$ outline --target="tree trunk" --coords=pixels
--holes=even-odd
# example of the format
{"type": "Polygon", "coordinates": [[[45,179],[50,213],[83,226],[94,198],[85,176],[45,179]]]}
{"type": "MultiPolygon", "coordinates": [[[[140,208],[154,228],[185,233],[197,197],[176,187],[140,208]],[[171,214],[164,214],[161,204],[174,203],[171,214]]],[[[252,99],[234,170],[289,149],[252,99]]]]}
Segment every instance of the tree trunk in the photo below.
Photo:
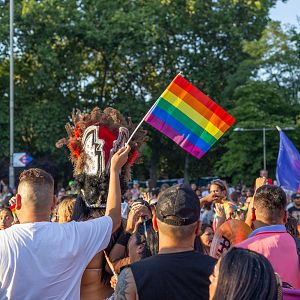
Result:
{"type": "Polygon", "coordinates": [[[189,172],[189,155],[187,152],[185,156],[184,172],[184,180],[185,184],[189,184],[190,183],[189,172]]]}
{"type": "Polygon", "coordinates": [[[151,145],[151,149],[150,168],[149,173],[150,177],[149,182],[151,182],[151,187],[154,188],[156,187],[157,181],[157,177],[159,158],[159,139],[153,139],[151,145]]]}

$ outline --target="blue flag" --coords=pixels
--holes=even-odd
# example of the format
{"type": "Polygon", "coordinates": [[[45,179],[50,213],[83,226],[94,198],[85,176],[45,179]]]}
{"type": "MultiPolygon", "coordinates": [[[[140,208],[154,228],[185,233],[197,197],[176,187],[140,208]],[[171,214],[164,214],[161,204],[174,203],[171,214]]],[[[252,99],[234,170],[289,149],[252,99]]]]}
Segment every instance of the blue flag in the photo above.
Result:
{"type": "Polygon", "coordinates": [[[280,132],[280,145],[278,157],[277,162],[276,177],[279,185],[284,188],[295,192],[298,191],[299,186],[300,182],[300,155],[297,149],[281,129],[280,132]]]}

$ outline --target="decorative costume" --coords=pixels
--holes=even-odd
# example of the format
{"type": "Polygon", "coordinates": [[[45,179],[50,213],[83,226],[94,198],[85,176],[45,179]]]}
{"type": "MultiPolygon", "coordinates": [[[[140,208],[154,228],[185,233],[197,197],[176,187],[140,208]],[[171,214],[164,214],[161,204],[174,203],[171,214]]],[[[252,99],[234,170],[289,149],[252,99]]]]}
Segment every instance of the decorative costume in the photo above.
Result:
{"type": "MultiPolygon", "coordinates": [[[[124,146],[130,135],[133,131],[134,127],[130,119],[126,120],[118,110],[108,107],[102,111],[96,107],[89,113],[83,113],[78,110],[72,114],[72,124],[67,123],[65,127],[68,135],[69,136],[58,141],[55,145],[59,148],[66,144],[70,152],[70,158],[74,167],[74,171],[75,183],[80,196],[87,207],[92,209],[105,208],[107,198],[109,183],[109,175],[111,159],[114,153],[124,146]]],[[[130,143],[131,148],[128,161],[123,168],[120,175],[121,189],[123,195],[127,188],[127,183],[130,179],[130,168],[139,156],[139,150],[146,139],[146,132],[140,129],[135,134],[130,143]]]]}

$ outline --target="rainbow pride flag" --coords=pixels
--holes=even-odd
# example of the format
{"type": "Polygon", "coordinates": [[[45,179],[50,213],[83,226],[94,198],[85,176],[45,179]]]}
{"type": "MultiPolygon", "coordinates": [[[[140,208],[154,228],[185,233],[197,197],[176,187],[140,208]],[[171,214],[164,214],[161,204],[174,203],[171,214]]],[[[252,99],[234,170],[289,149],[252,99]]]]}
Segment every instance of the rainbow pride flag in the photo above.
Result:
{"type": "Polygon", "coordinates": [[[149,124],[167,136],[188,152],[197,158],[201,158],[232,125],[236,121],[233,117],[179,74],[178,74],[147,114],[144,120],[149,124]]]}

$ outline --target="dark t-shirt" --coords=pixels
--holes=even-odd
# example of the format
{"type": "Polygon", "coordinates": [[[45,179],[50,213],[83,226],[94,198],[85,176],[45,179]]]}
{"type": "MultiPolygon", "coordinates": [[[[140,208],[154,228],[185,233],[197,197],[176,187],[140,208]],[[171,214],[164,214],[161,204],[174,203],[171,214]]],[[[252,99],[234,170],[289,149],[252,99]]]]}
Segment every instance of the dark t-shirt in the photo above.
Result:
{"type": "Polygon", "coordinates": [[[297,208],[294,206],[289,209],[288,210],[289,215],[293,217],[298,221],[298,225],[300,225],[300,208],[297,208]]]}
{"type": "Polygon", "coordinates": [[[185,299],[192,300],[205,300],[209,299],[209,277],[213,271],[216,260],[209,256],[193,251],[187,251],[189,252],[184,252],[165,254],[160,254],[145,259],[133,264],[130,266],[136,283],[139,299],[144,300],[181,300],[185,299]]]}

